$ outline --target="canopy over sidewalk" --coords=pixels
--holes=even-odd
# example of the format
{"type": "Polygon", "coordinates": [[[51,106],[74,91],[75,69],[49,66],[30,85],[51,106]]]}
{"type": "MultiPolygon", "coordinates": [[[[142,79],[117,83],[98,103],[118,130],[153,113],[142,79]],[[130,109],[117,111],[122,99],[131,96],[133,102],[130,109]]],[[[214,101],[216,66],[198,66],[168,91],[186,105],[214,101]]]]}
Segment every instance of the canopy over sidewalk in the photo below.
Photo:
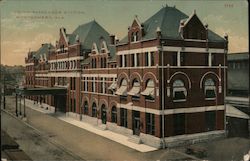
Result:
{"type": "Polygon", "coordinates": [[[66,94],[67,92],[67,88],[59,87],[45,87],[47,88],[43,87],[45,88],[16,88],[16,93],[22,95],[27,95],[25,96],[30,95],[51,95],[62,94],[66,94]]]}

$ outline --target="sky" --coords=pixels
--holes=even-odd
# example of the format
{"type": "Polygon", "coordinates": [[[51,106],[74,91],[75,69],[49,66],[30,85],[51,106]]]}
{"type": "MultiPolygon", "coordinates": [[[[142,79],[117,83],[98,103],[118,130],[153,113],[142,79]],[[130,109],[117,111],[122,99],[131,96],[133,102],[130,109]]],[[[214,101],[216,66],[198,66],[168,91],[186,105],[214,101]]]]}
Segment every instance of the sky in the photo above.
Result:
{"type": "Polygon", "coordinates": [[[29,51],[35,51],[39,49],[42,43],[52,43],[54,46],[59,37],[59,31],[60,27],[66,28],[66,33],[71,33],[80,25],[95,20],[106,29],[109,33],[114,34],[121,40],[127,33],[128,26],[132,24],[133,20],[136,14],[141,22],[143,22],[166,5],[170,6],[174,6],[181,11],[188,15],[192,15],[193,11],[196,10],[196,14],[204,24],[207,23],[209,28],[221,36],[227,33],[229,37],[229,53],[242,52],[248,51],[248,37],[249,33],[248,26],[248,2],[245,0],[229,0],[225,1],[205,0],[157,0],[85,0],[45,0],[41,1],[35,0],[0,0],[1,26],[1,64],[8,65],[24,65],[26,56],[29,51]]]}

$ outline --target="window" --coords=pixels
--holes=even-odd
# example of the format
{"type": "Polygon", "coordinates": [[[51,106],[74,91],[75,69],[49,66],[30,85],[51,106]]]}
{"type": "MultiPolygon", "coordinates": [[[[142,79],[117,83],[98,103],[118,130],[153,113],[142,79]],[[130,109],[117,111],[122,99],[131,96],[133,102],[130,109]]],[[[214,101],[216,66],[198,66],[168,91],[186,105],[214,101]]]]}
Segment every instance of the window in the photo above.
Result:
{"type": "Polygon", "coordinates": [[[179,80],[175,80],[173,83],[173,98],[174,102],[184,101],[186,100],[187,92],[187,91],[184,85],[183,81],[178,79],[179,80]]]}
{"type": "Polygon", "coordinates": [[[139,97],[140,88],[140,84],[138,80],[136,79],[133,80],[133,85],[132,89],[127,93],[132,96],[132,100],[134,97],[134,99],[138,99],[139,97]]]}
{"type": "Polygon", "coordinates": [[[124,67],[127,67],[127,55],[124,55],[124,67]]]}
{"type": "Polygon", "coordinates": [[[106,58],[103,58],[103,68],[106,68],[106,64],[107,64],[106,58]]]}
{"type": "Polygon", "coordinates": [[[101,78],[101,93],[105,93],[105,78],[101,78]]]}
{"type": "Polygon", "coordinates": [[[97,117],[97,107],[95,101],[92,105],[92,117],[97,117]]]}
{"type": "Polygon", "coordinates": [[[149,65],[154,66],[155,65],[154,56],[154,52],[151,52],[150,54],[150,58],[151,64],[149,65]]]}
{"type": "Polygon", "coordinates": [[[136,66],[140,66],[140,60],[139,53],[136,53],[136,66]]]}
{"type": "Polygon", "coordinates": [[[185,134],[185,114],[183,113],[179,113],[181,114],[174,114],[174,135],[180,135],[185,134]]]}
{"type": "Polygon", "coordinates": [[[183,66],[185,65],[185,54],[184,53],[180,53],[180,65],[183,66]]]}
{"type": "Polygon", "coordinates": [[[126,127],[127,127],[127,109],[120,108],[120,117],[121,121],[120,119],[121,123],[121,126],[126,127]]]}
{"type": "Polygon", "coordinates": [[[117,123],[117,110],[115,106],[112,107],[111,121],[111,122],[116,123],[117,123]]]}
{"type": "Polygon", "coordinates": [[[206,127],[206,131],[211,131],[215,130],[216,124],[216,111],[206,111],[205,113],[206,127]]]}
{"type": "Polygon", "coordinates": [[[136,61],[135,55],[136,54],[131,54],[131,66],[134,67],[135,67],[136,64],[135,59],[136,61]]]}
{"type": "Polygon", "coordinates": [[[86,100],[84,103],[84,109],[83,110],[85,115],[88,115],[88,102],[86,100]]]}
{"type": "Polygon", "coordinates": [[[100,61],[101,65],[101,68],[103,68],[103,59],[102,57],[100,61]]]}
{"type": "Polygon", "coordinates": [[[139,32],[136,32],[135,37],[135,41],[138,41],[139,39],[139,32]]]}
{"type": "Polygon", "coordinates": [[[123,55],[120,55],[120,67],[123,67],[123,55]]]}
{"type": "Polygon", "coordinates": [[[93,77],[92,80],[92,92],[96,92],[95,79],[95,77],[93,77]]]}
{"type": "Polygon", "coordinates": [[[209,78],[207,79],[206,79],[204,87],[205,93],[205,98],[208,100],[217,98],[216,97],[216,89],[214,81],[210,78],[209,78]]]}
{"type": "Polygon", "coordinates": [[[149,53],[147,51],[145,54],[145,66],[149,66],[149,53]]]}
{"type": "Polygon", "coordinates": [[[204,65],[206,66],[210,66],[209,60],[210,56],[210,53],[205,53],[205,60],[204,65]]]}
{"type": "Polygon", "coordinates": [[[177,66],[177,53],[173,53],[172,58],[172,64],[173,66],[177,66]]]}
{"type": "Polygon", "coordinates": [[[146,100],[154,100],[155,96],[155,91],[154,93],[155,87],[155,85],[153,80],[151,79],[149,79],[148,81],[147,79],[146,88],[143,92],[140,93],[143,95],[144,95],[146,100]]]}
{"type": "Polygon", "coordinates": [[[84,91],[88,91],[88,77],[85,77],[84,80],[84,91]]]}
{"type": "Polygon", "coordinates": [[[214,53],[211,53],[211,62],[212,66],[216,66],[216,58],[214,53]]]}
{"type": "Polygon", "coordinates": [[[154,114],[146,113],[146,133],[149,134],[154,135],[155,133],[155,115],[154,114]]]}
{"type": "Polygon", "coordinates": [[[132,32],[131,37],[131,42],[137,41],[135,39],[135,34],[136,33],[132,32]]]}

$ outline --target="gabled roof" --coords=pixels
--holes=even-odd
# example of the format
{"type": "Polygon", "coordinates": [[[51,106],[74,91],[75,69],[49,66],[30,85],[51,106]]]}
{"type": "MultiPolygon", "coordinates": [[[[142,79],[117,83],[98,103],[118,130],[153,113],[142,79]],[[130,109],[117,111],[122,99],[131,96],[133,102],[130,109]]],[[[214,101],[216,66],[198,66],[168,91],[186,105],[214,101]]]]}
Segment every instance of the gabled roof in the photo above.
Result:
{"type": "Polygon", "coordinates": [[[85,24],[83,24],[77,27],[73,33],[70,35],[72,36],[71,39],[76,39],[71,35],[79,36],[79,39],[81,44],[84,49],[89,49],[91,50],[93,42],[97,42],[96,43],[99,49],[100,45],[101,39],[101,37],[109,44],[110,42],[109,33],[101,26],[94,20],[85,24]]]}
{"type": "MultiPolygon", "coordinates": [[[[149,18],[143,23],[144,27],[144,30],[145,34],[142,39],[144,40],[149,39],[153,39],[157,37],[156,31],[158,27],[160,28],[163,40],[164,39],[181,39],[181,36],[179,32],[180,22],[183,21],[188,23],[188,20],[194,15],[191,15],[191,17],[188,16],[184,13],[177,9],[178,8],[166,6],[159,10],[159,11],[149,18]]],[[[221,37],[215,33],[210,30],[208,30],[208,37],[209,41],[213,41],[216,42],[220,41],[224,42],[225,40],[221,37]]],[[[128,37],[126,36],[119,42],[122,43],[128,42],[128,37]]]]}

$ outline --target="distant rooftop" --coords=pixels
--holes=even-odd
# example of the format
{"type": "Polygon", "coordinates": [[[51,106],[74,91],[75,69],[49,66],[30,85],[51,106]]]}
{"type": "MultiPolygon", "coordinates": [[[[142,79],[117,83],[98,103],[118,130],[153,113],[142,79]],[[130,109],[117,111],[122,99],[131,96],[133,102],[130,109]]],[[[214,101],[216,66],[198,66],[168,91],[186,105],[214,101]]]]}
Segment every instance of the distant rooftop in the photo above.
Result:
{"type": "Polygon", "coordinates": [[[227,57],[228,61],[239,60],[249,60],[249,52],[243,52],[239,53],[231,53],[227,55],[228,59],[227,57]]]}

